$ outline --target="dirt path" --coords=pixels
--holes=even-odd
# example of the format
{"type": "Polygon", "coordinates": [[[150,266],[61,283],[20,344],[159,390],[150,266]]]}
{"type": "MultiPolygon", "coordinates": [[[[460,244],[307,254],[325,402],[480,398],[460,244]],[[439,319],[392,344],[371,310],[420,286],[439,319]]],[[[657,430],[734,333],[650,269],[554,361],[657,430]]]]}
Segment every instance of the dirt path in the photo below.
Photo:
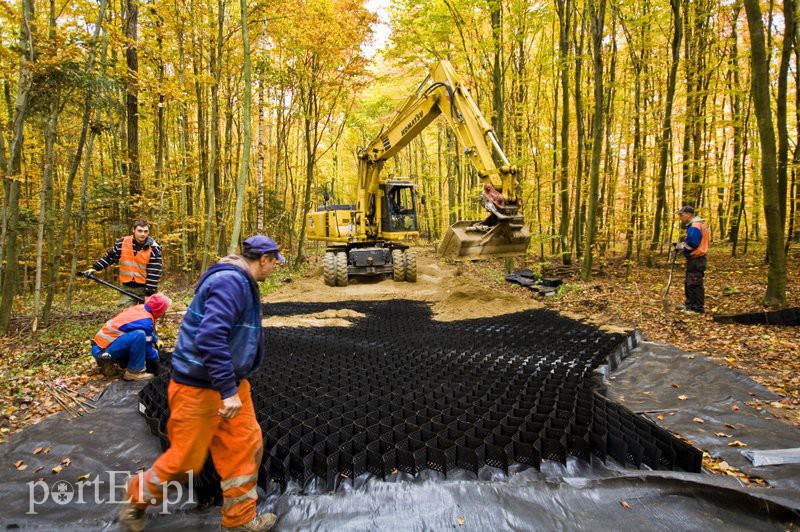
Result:
{"type": "MultiPolygon", "coordinates": [[[[323,283],[321,269],[314,270],[310,275],[287,285],[265,298],[268,303],[289,302],[333,302],[353,300],[374,300],[407,299],[431,302],[435,320],[443,321],[487,317],[511,313],[527,309],[542,308],[541,304],[524,293],[519,295],[499,290],[464,272],[462,265],[442,262],[430,250],[418,249],[418,279],[416,283],[395,282],[390,278],[356,278],[348,287],[328,287],[323,283]]],[[[344,310],[298,316],[266,318],[265,326],[347,326],[347,317],[353,317],[354,311],[344,310]]]]}

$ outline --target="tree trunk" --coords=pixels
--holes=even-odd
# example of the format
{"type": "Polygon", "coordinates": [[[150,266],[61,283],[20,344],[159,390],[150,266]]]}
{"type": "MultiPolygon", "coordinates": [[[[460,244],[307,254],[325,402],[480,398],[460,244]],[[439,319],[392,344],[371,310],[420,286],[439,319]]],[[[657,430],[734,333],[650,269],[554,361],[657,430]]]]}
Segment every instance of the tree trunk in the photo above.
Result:
{"type": "MultiPolygon", "coordinates": [[[[203,69],[203,44],[196,34],[193,43],[193,56],[192,65],[194,76],[194,85],[196,102],[197,138],[197,144],[199,156],[199,164],[197,178],[188,182],[186,190],[187,196],[187,214],[192,217],[200,214],[200,190],[208,180],[208,156],[206,108],[204,85],[201,81],[203,69]]],[[[194,224],[186,236],[190,249],[195,250],[198,234],[194,224]]],[[[193,252],[192,259],[192,269],[194,267],[197,256],[193,252]]]]}
{"type": "MultiPolygon", "coordinates": [[[[96,129],[93,127],[90,132],[86,147],[86,153],[80,192],[80,203],[72,249],[72,258],[70,270],[70,276],[65,299],[65,307],[68,311],[71,306],[74,285],[73,281],[77,272],[77,262],[80,244],[83,240],[83,231],[86,219],[88,179],[93,146],[96,135],[96,129]]],[[[95,123],[99,122],[100,115],[97,111],[95,123]]]]}
{"type": "Polygon", "coordinates": [[[789,138],[787,119],[787,109],[788,75],[795,33],[795,23],[794,0],[783,0],[785,28],[778,75],[778,85],[776,106],[778,135],[778,159],[777,164],[778,198],[781,223],[781,227],[785,228],[787,213],[787,185],[789,138]]]}
{"type": "MultiPolygon", "coordinates": [[[[2,207],[0,207],[0,287],[2,284],[2,277],[4,270],[4,256],[6,235],[7,223],[7,215],[10,186],[10,182],[6,179],[6,172],[8,165],[8,161],[6,157],[4,133],[6,129],[3,125],[0,125],[0,178],[3,182],[3,186],[4,190],[2,207]]],[[[7,87],[7,82],[4,82],[4,87],[7,87]]]]}
{"type": "Polygon", "coordinates": [[[244,204],[245,186],[248,177],[250,157],[250,148],[252,140],[251,121],[251,102],[252,98],[251,75],[250,47],[248,31],[247,14],[247,0],[240,0],[242,28],[242,39],[244,67],[244,94],[242,154],[240,163],[239,176],[237,186],[237,194],[233,229],[228,251],[229,255],[235,253],[241,239],[243,206],[244,204]]]}
{"type": "Polygon", "coordinates": [[[564,265],[571,265],[571,250],[569,244],[569,219],[570,215],[569,202],[569,181],[568,177],[569,165],[569,67],[568,59],[569,51],[569,32],[571,25],[571,9],[570,0],[555,0],[560,23],[559,42],[559,58],[561,77],[562,101],[560,181],[561,217],[559,232],[561,257],[564,265]]]}
{"type": "Polygon", "coordinates": [[[204,272],[208,267],[211,259],[210,255],[212,246],[211,238],[216,207],[216,191],[220,168],[219,159],[220,144],[219,139],[219,87],[221,79],[222,53],[225,4],[224,0],[218,0],[217,4],[218,8],[216,22],[217,31],[215,48],[211,48],[211,58],[210,65],[213,71],[213,79],[211,93],[210,143],[211,149],[209,168],[209,178],[206,187],[206,217],[205,221],[203,255],[201,268],[204,272]]]}
{"type": "Polygon", "coordinates": [[[588,196],[589,204],[587,216],[587,232],[583,259],[582,278],[585,282],[591,279],[592,261],[592,251],[596,230],[596,218],[599,181],[600,162],[602,149],[604,119],[603,114],[604,103],[602,47],[605,9],[605,0],[591,0],[589,8],[591,14],[593,45],[594,84],[595,113],[593,120],[592,157],[591,161],[590,182],[588,196]]]}
{"type": "Polygon", "coordinates": [[[265,164],[265,148],[264,135],[265,131],[264,118],[264,81],[262,77],[258,83],[257,133],[257,230],[260,234],[265,231],[265,182],[264,178],[265,164]]]}
{"type": "MultiPolygon", "coordinates": [[[[36,265],[34,287],[34,303],[33,322],[31,328],[31,334],[35,337],[38,327],[39,315],[41,308],[41,285],[43,266],[43,254],[44,232],[45,226],[52,227],[52,220],[49,212],[52,199],[52,177],[55,160],[55,146],[57,131],[57,125],[60,112],[60,102],[58,96],[53,94],[51,98],[49,114],[45,129],[45,155],[42,180],[37,228],[36,257],[36,265]]],[[[51,13],[54,17],[54,1],[51,0],[51,13]]],[[[52,20],[54,29],[54,18],[52,20]]]]}
{"type": "Polygon", "coordinates": [[[152,7],[156,28],[156,37],[159,56],[158,57],[158,100],[156,114],[156,147],[155,145],[156,156],[154,180],[155,189],[160,191],[163,179],[164,165],[165,130],[164,117],[166,104],[164,92],[164,82],[165,68],[163,50],[163,19],[155,6],[152,7]]]}
{"type": "Polygon", "coordinates": [[[669,161],[670,147],[672,136],[672,113],[680,55],[680,50],[682,35],[682,22],[680,12],[679,0],[670,0],[673,20],[675,25],[672,42],[672,59],[668,76],[663,126],[659,146],[659,171],[656,186],[657,190],[656,207],[650,251],[654,252],[660,244],[663,221],[666,210],[666,180],[669,161]]]}
{"type": "Polygon", "coordinates": [[[741,8],[741,4],[737,3],[734,8],[731,41],[731,49],[729,61],[728,86],[732,117],[733,141],[732,182],[731,186],[730,217],[729,239],[732,244],[732,254],[735,256],[739,233],[743,202],[742,175],[742,165],[743,123],[738,58],[738,38],[737,21],[741,8]]]}
{"type": "MultiPolygon", "coordinates": [[[[49,112],[44,133],[45,149],[40,198],[39,213],[37,223],[36,262],[34,289],[34,308],[31,334],[34,338],[38,329],[39,312],[41,308],[41,286],[43,259],[43,248],[45,237],[45,225],[48,229],[48,251],[52,252],[52,225],[51,212],[53,191],[52,190],[53,174],[55,162],[55,147],[59,115],[61,110],[60,97],[57,88],[55,94],[49,94],[49,112]]],[[[56,28],[55,1],[49,0],[49,30],[48,35],[49,45],[55,47],[56,28]]]]}
{"type": "Polygon", "coordinates": [[[493,40],[493,57],[492,80],[493,108],[492,124],[498,139],[499,145],[504,146],[504,105],[503,82],[503,38],[502,15],[502,0],[495,0],[490,3],[490,12],[493,40]]]}
{"type": "Polygon", "coordinates": [[[751,84],[761,147],[761,165],[764,212],[767,224],[769,263],[767,290],[762,300],[764,304],[771,306],[783,306],[786,302],[786,269],[779,201],[780,196],[777,176],[775,134],[773,129],[769,88],[769,69],[764,41],[764,34],[761,10],[758,0],[744,0],[751,42],[751,84]]]}
{"type": "MultiPolygon", "coordinates": [[[[617,42],[616,37],[616,17],[612,16],[611,37],[611,57],[609,67],[609,80],[605,102],[605,116],[606,122],[604,129],[606,151],[603,164],[603,177],[601,191],[598,200],[599,209],[597,216],[596,234],[607,225],[610,215],[605,213],[603,208],[606,204],[609,195],[612,167],[611,129],[615,106],[614,106],[616,79],[617,42]]],[[[599,248],[600,256],[604,255],[610,239],[604,238],[599,248]]],[[[604,230],[605,235],[609,232],[604,230]]]]}
{"type": "Polygon", "coordinates": [[[140,166],[139,162],[138,91],[138,54],[137,50],[138,28],[138,0],[126,0],[125,9],[125,37],[127,41],[126,56],[127,71],[126,84],[127,148],[127,168],[129,183],[129,194],[134,197],[141,195],[142,189],[140,166]]]}
{"type": "Polygon", "coordinates": [[[24,122],[28,109],[32,84],[32,71],[35,55],[31,27],[34,22],[33,0],[21,0],[22,19],[19,38],[20,61],[19,80],[12,124],[12,136],[4,181],[10,182],[8,189],[7,216],[6,270],[3,277],[2,292],[2,300],[0,300],[0,333],[4,334],[8,332],[13,302],[16,293],[18,276],[20,193],[20,177],[24,129],[24,122]]]}
{"type": "MultiPolygon", "coordinates": [[[[73,184],[81,162],[84,147],[91,113],[92,94],[89,90],[84,99],[83,112],[81,128],[74,155],[72,159],[65,187],[66,191],[66,197],[62,212],[62,218],[54,252],[49,264],[48,279],[48,291],[42,315],[42,321],[45,326],[49,326],[50,314],[57,287],[56,281],[60,267],[64,244],[67,238],[72,215],[71,210],[74,197],[73,184]]],[[[92,72],[96,54],[96,49],[106,10],[107,0],[101,0],[98,10],[98,16],[84,70],[87,77],[92,72]]]]}
{"type": "Polygon", "coordinates": [[[585,34],[585,21],[586,15],[584,11],[580,25],[580,36],[576,47],[575,62],[575,111],[577,134],[577,160],[576,169],[574,207],[573,229],[572,244],[576,251],[576,258],[580,261],[581,251],[581,206],[582,200],[581,195],[583,184],[585,135],[583,109],[582,88],[582,78],[583,50],[585,34]]]}
{"type": "MultiPolygon", "coordinates": [[[[800,185],[798,185],[796,176],[800,169],[800,142],[796,142],[793,161],[793,182],[794,194],[791,200],[792,204],[792,224],[793,230],[787,233],[787,246],[789,240],[796,242],[800,242],[800,224],[796,224],[796,218],[800,209],[800,185]]],[[[795,61],[795,65],[800,65],[800,23],[795,22],[794,47],[795,61]]],[[[800,117],[800,90],[796,90],[796,116],[800,117]]],[[[800,87],[800,69],[795,68],[795,87],[800,87]]],[[[795,4],[794,8],[795,16],[800,10],[800,0],[793,0],[795,4]]],[[[797,138],[800,139],[800,119],[798,119],[797,126],[797,138]]],[[[2,260],[2,253],[0,253],[0,260],[2,260]]]]}
{"type": "Polygon", "coordinates": [[[555,255],[557,238],[556,227],[556,207],[557,187],[559,167],[558,161],[559,157],[558,140],[559,136],[558,119],[559,97],[559,78],[554,79],[553,100],[552,142],[553,151],[552,152],[552,165],[550,193],[549,230],[550,251],[551,255],[555,255]]]}
{"type": "MultiPolygon", "coordinates": [[[[642,114],[641,103],[641,74],[642,68],[640,59],[634,63],[635,76],[634,87],[634,123],[633,168],[630,210],[628,224],[626,231],[626,261],[630,261],[633,257],[634,241],[639,214],[641,189],[643,180],[643,156],[641,118],[642,114]]],[[[626,270],[630,273],[630,265],[626,270]]]]}

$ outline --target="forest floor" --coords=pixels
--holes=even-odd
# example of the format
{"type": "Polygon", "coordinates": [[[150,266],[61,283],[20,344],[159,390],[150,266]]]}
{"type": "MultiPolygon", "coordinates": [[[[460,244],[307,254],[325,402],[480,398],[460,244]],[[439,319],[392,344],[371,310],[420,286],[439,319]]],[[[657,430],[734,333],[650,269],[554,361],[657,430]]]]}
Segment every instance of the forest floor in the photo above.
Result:
{"type": "MultiPolygon", "coordinates": [[[[312,257],[309,266],[298,272],[279,270],[263,289],[266,302],[367,300],[400,298],[430,301],[436,320],[452,320],[497,315],[543,306],[573,316],[582,316],[596,323],[643,331],[646,338],[666,342],[713,359],[748,376],[784,397],[780,402],[751,404],[800,427],[800,327],[719,324],[712,321],[712,313],[756,311],[767,284],[763,248],[752,245],[748,255],[732,258],[728,246],[713,246],[706,276],[706,315],[688,315],[675,311],[664,314],[660,298],[669,272],[666,257],[660,257],[653,268],[633,265],[629,271],[624,261],[613,258],[604,261],[591,282],[578,281],[577,271],[563,271],[564,283],[555,296],[542,299],[528,290],[505,281],[505,264],[501,261],[456,264],[437,260],[431,248],[419,248],[419,281],[414,284],[373,279],[355,282],[343,289],[324,286],[318,257],[312,257]]],[[[95,395],[112,380],[100,374],[90,353],[90,340],[101,325],[115,313],[116,294],[98,285],[82,286],[77,293],[72,311],[55,315],[50,326],[31,338],[29,318],[19,317],[13,320],[13,333],[0,339],[0,444],[6,436],[61,410],[51,386],[58,383],[73,391],[95,395]]],[[[191,286],[170,286],[168,281],[164,289],[176,302],[159,324],[159,334],[169,350],[174,345],[178,326],[192,294],[191,286]]],[[[319,314],[265,319],[265,326],[348,325],[346,310],[319,314]]],[[[800,262],[800,250],[791,250],[789,262],[788,301],[791,306],[800,306],[800,268],[792,267],[800,262]]],[[[682,303],[683,262],[677,265],[669,298],[673,308],[682,303]]],[[[557,266],[553,264],[523,264],[518,260],[516,266],[537,269],[557,266]]]]}

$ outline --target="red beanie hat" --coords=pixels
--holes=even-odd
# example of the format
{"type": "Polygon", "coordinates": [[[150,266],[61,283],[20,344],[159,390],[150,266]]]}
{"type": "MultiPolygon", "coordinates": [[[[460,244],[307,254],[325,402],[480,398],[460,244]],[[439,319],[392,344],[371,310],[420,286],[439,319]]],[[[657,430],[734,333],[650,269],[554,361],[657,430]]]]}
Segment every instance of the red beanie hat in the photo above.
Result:
{"type": "Polygon", "coordinates": [[[160,318],[164,314],[171,304],[172,300],[164,294],[157,293],[148,297],[145,301],[145,303],[155,318],[160,318]]]}

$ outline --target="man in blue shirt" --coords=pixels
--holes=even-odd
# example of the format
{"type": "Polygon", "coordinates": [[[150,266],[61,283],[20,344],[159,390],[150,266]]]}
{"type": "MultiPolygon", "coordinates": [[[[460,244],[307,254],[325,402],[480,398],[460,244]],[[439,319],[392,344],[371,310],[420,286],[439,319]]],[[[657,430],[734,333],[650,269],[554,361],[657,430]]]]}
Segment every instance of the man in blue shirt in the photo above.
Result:
{"type": "Polygon", "coordinates": [[[258,470],[263,452],[263,437],[256,418],[247,378],[260,367],[264,356],[259,282],[266,280],[277,264],[285,262],[274,240],[262,235],[256,235],[244,241],[241,254],[224,257],[201,276],[192,301],[182,322],[172,360],[172,372],[168,390],[170,416],[167,427],[171,447],[156,460],[151,468],[131,478],[127,489],[132,505],[123,505],[118,521],[124,530],[142,530],[146,521],[145,508],[163,499],[163,487],[172,481],[185,481],[190,471],[199,475],[209,451],[220,476],[224,502],[222,509],[222,531],[266,531],[274,526],[277,517],[271,513],[256,515],[258,470]]]}
{"type": "Polygon", "coordinates": [[[695,209],[690,205],[684,205],[678,212],[681,222],[687,226],[687,231],[683,240],[675,245],[677,250],[682,251],[687,260],[685,283],[685,306],[681,309],[687,312],[704,313],[704,273],[707,267],[707,254],[710,238],[710,234],[707,226],[703,219],[695,215],[695,209]]]}

